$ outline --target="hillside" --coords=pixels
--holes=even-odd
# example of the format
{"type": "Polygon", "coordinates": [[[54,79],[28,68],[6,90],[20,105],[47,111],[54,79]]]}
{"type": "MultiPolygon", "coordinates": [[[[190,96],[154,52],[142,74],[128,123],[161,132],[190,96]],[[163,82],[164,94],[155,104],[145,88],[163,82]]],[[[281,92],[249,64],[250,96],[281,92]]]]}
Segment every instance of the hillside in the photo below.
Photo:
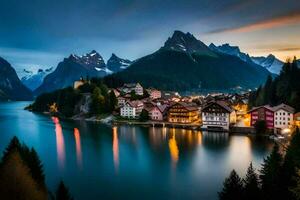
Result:
{"type": "Polygon", "coordinates": [[[197,53],[190,54],[183,51],[171,50],[163,48],[152,54],[139,59],[124,71],[106,77],[106,80],[113,79],[120,79],[125,82],[139,82],[146,87],[154,87],[165,90],[176,90],[183,91],[200,88],[205,89],[227,89],[237,87],[239,86],[243,88],[254,88],[265,82],[266,78],[270,73],[265,69],[259,66],[254,67],[234,56],[214,53],[214,56],[204,55],[197,53]]]}
{"type": "Polygon", "coordinates": [[[12,66],[7,61],[0,57],[0,99],[1,101],[14,100],[32,100],[32,95],[31,91],[22,84],[17,75],[16,72],[12,66]]]}

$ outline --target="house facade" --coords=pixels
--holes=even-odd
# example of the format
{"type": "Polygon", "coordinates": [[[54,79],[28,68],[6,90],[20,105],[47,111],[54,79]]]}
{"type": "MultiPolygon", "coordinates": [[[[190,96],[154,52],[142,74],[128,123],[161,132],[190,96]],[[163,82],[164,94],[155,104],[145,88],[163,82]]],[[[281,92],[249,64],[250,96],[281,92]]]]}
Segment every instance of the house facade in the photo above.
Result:
{"type": "Polygon", "coordinates": [[[154,105],[151,107],[147,107],[149,108],[145,110],[147,110],[149,114],[149,118],[154,121],[163,121],[166,117],[167,111],[166,113],[167,109],[167,105],[154,105]]]}
{"type": "Polygon", "coordinates": [[[119,90],[127,94],[133,92],[131,91],[135,91],[135,94],[138,95],[142,96],[144,94],[143,89],[143,87],[138,83],[126,83],[128,84],[124,84],[123,87],[119,88],[119,90]]]}
{"type": "Polygon", "coordinates": [[[127,99],[121,96],[119,96],[118,98],[117,96],[118,106],[119,107],[123,107],[125,104],[127,100],[127,99]]]}
{"type": "Polygon", "coordinates": [[[170,106],[170,107],[168,110],[168,122],[179,123],[195,123],[199,121],[199,110],[197,106],[193,103],[177,102],[170,106]]]}
{"type": "Polygon", "coordinates": [[[278,129],[286,129],[291,127],[293,123],[294,108],[291,107],[285,104],[281,104],[272,108],[274,112],[274,127],[278,129]]]}
{"type": "Polygon", "coordinates": [[[133,119],[138,118],[143,109],[143,103],[140,101],[127,101],[124,106],[120,108],[120,116],[126,118],[133,119]]]}
{"type": "Polygon", "coordinates": [[[162,94],[161,96],[161,91],[160,91],[156,89],[150,88],[148,89],[147,90],[147,91],[149,95],[152,100],[154,99],[158,99],[161,98],[162,94]]]}
{"type": "Polygon", "coordinates": [[[201,111],[202,111],[202,127],[206,129],[216,129],[229,130],[230,121],[231,117],[229,116],[232,116],[232,118],[235,118],[234,113],[235,115],[235,111],[226,105],[225,103],[216,101],[212,101],[203,107],[201,111]]]}
{"type": "Polygon", "coordinates": [[[261,121],[261,120],[265,121],[268,129],[274,129],[274,112],[272,108],[268,105],[263,105],[265,106],[255,107],[249,111],[250,117],[250,124],[253,128],[254,127],[257,121],[261,121]]]}

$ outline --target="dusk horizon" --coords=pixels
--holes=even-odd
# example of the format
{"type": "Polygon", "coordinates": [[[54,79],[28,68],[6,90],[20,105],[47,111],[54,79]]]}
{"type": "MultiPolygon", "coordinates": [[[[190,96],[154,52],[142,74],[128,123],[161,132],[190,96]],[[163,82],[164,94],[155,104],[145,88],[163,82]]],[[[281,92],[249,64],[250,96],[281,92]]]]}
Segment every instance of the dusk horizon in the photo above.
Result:
{"type": "Polygon", "coordinates": [[[107,61],[113,52],[120,57],[132,60],[145,56],[158,50],[172,34],[174,30],[179,30],[192,33],[196,38],[208,45],[212,43],[219,45],[227,43],[233,46],[237,46],[244,52],[254,56],[265,56],[272,54],[282,61],[286,61],[287,58],[300,57],[300,45],[298,37],[300,33],[299,23],[300,19],[300,3],[292,0],[286,1],[282,7],[282,1],[238,1],[232,0],[220,3],[203,0],[186,2],[181,0],[160,2],[155,1],[127,1],[122,2],[114,1],[108,4],[104,1],[91,1],[87,2],[79,1],[72,2],[62,1],[58,4],[53,4],[48,1],[38,2],[3,2],[0,8],[0,37],[0,55],[11,62],[16,69],[18,73],[24,69],[36,70],[40,68],[44,69],[55,66],[66,57],[73,53],[80,55],[87,53],[92,50],[97,50],[107,61]]]}

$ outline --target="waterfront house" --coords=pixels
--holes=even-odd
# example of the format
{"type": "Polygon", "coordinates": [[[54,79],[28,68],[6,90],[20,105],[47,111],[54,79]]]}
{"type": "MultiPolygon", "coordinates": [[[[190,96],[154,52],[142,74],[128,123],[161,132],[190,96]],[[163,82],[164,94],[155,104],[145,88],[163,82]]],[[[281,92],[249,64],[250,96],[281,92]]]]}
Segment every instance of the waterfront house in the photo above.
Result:
{"type": "Polygon", "coordinates": [[[139,101],[127,101],[124,106],[120,108],[120,116],[126,118],[133,119],[138,118],[143,109],[143,102],[139,101]]]}
{"type": "Polygon", "coordinates": [[[166,104],[162,105],[159,103],[158,104],[152,103],[147,103],[146,105],[145,103],[144,109],[146,109],[148,111],[150,120],[157,121],[163,121],[166,117],[167,112],[167,108],[168,106],[166,104]]]}
{"type": "Polygon", "coordinates": [[[296,112],[298,113],[295,113],[293,118],[294,120],[294,125],[298,127],[299,129],[300,127],[300,112],[296,112]]]}
{"type": "Polygon", "coordinates": [[[158,90],[153,88],[149,88],[148,90],[147,88],[147,91],[149,95],[149,96],[153,101],[153,99],[157,99],[161,98],[162,94],[161,96],[161,91],[158,90]]]}
{"type": "Polygon", "coordinates": [[[225,102],[219,101],[212,101],[203,106],[202,110],[202,127],[208,129],[212,129],[229,130],[229,126],[232,121],[233,124],[236,119],[236,115],[235,110],[232,109],[228,106],[227,106],[225,102]]]}
{"type": "Polygon", "coordinates": [[[274,112],[271,106],[267,105],[262,106],[256,107],[255,107],[251,109],[248,113],[250,114],[250,124],[252,127],[255,126],[256,122],[259,121],[265,121],[268,129],[274,129],[274,112]]]}
{"type": "Polygon", "coordinates": [[[181,123],[194,123],[199,122],[199,110],[196,104],[195,103],[177,102],[172,104],[171,104],[169,109],[168,110],[168,122],[181,123]]]}
{"type": "Polygon", "coordinates": [[[143,87],[138,83],[127,83],[125,84],[120,88],[117,89],[126,94],[133,92],[131,91],[135,91],[135,94],[138,95],[142,96],[143,94],[143,87]]]}
{"type": "Polygon", "coordinates": [[[279,130],[282,131],[286,129],[291,128],[293,121],[293,115],[295,111],[292,107],[285,104],[281,104],[272,108],[274,112],[274,127],[279,130]]]}

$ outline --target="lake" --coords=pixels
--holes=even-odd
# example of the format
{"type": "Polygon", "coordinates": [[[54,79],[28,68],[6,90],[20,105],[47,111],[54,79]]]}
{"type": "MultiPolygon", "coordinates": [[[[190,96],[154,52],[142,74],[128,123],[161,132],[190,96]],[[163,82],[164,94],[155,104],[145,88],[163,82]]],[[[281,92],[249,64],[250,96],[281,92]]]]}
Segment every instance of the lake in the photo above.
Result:
{"type": "Polygon", "coordinates": [[[55,190],[58,182],[62,179],[69,188],[75,199],[207,199],[217,199],[217,192],[221,189],[224,178],[228,176],[231,170],[235,169],[243,177],[250,162],[258,169],[264,158],[270,153],[273,145],[271,141],[258,141],[253,138],[242,135],[230,135],[226,133],[217,133],[168,128],[154,128],[131,126],[122,126],[114,127],[98,123],[63,121],[43,115],[31,113],[23,109],[30,102],[10,102],[8,103],[0,103],[0,151],[2,152],[14,135],[31,147],[35,148],[43,162],[47,185],[51,192],[55,190]]]}

